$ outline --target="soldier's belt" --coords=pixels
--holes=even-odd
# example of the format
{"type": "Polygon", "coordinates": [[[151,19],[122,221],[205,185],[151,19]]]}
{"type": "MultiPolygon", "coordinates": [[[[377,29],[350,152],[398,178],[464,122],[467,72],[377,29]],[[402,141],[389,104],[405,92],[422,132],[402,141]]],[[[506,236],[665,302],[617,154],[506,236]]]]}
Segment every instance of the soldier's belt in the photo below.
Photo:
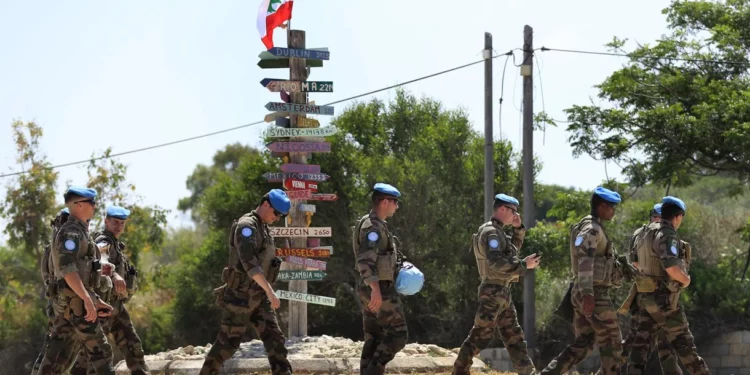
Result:
{"type": "Polygon", "coordinates": [[[508,287],[514,282],[510,280],[504,280],[490,279],[484,278],[481,282],[485,284],[487,284],[498,285],[508,287]]]}

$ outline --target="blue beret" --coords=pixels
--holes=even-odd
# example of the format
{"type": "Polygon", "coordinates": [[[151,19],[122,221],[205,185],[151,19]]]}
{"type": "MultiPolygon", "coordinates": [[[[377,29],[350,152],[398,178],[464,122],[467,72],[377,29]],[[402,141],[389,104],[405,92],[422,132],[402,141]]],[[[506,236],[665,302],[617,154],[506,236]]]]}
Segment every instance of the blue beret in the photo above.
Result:
{"type": "Polygon", "coordinates": [[[69,209],[70,208],[66,207],[64,208],[60,211],[61,213],[70,214],[69,209]]]}
{"type": "Polygon", "coordinates": [[[400,197],[401,193],[396,188],[391,185],[383,183],[376,183],[373,188],[373,190],[384,194],[391,195],[396,197],[400,197]]]}
{"type": "Polygon", "coordinates": [[[283,190],[277,189],[272,189],[268,194],[270,203],[273,208],[285,215],[288,214],[291,207],[291,201],[283,190]]]}
{"type": "Polygon", "coordinates": [[[514,197],[509,196],[505,194],[498,194],[495,196],[495,200],[498,200],[502,202],[509,203],[514,205],[519,206],[519,201],[514,197]]]}
{"type": "Polygon", "coordinates": [[[67,189],[66,195],[75,195],[80,196],[86,198],[96,198],[97,196],[97,191],[93,189],[84,187],[76,186],[72,186],[67,189]]]}
{"type": "Polygon", "coordinates": [[[662,210],[661,209],[662,207],[662,203],[658,203],[654,205],[653,210],[655,212],[660,215],[661,215],[662,210]]]}
{"type": "Polygon", "coordinates": [[[608,202],[617,204],[621,202],[621,197],[618,193],[600,186],[594,190],[594,195],[596,195],[608,202]]]}
{"type": "Polygon", "coordinates": [[[667,196],[663,198],[662,203],[663,204],[670,204],[678,206],[682,211],[686,212],[686,206],[684,202],[680,199],[676,197],[668,196],[667,196]]]}
{"type": "Polygon", "coordinates": [[[396,281],[396,290],[399,294],[406,295],[411,295],[415,294],[421,290],[424,284],[424,274],[412,264],[408,262],[403,262],[402,268],[399,271],[396,281]]]}
{"type": "Polygon", "coordinates": [[[106,209],[106,216],[108,217],[112,217],[118,219],[125,220],[129,217],[130,211],[130,210],[124,208],[119,206],[111,206],[106,209]]]}

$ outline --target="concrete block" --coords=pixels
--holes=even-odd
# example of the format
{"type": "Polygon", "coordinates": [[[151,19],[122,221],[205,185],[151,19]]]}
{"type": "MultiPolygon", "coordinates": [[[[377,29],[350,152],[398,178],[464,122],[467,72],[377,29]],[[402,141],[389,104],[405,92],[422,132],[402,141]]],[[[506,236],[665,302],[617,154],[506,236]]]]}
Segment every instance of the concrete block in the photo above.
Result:
{"type": "Polygon", "coordinates": [[[741,368],[738,375],[750,375],[750,367],[744,367],[742,368],[741,368]]]}
{"type": "Polygon", "coordinates": [[[742,332],[743,338],[743,343],[748,344],[750,344],[750,331],[744,331],[742,332]]]}
{"type": "Polygon", "coordinates": [[[746,344],[740,344],[730,344],[729,353],[729,355],[734,355],[741,356],[750,355],[750,345],[746,344]]]}
{"type": "Polygon", "coordinates": [[[741,331],[736,331],[724,335],[720,338],[724,343],[731,344],[739,344],[743,342],[743,332],[741,331]]]}
{"type": "Polygon", "coordinates": [[[717,375],[739,375],[740,368],[722,368],[717,371],[716,372],[717,375]]]}
{"type": "Polygon", "coordinates": [[[729,355],[729,344],[720,344],[716,343],[718,344],[712,345],[709,349],[709,355],[718,356],[724,356],[729,355]]]}
{"type": "Polygon", "coordinates": [[[709,368],[710,369],[715,369],[721,367],[721,357],[715,356],[706,356],[708,357],[703,357],[706,364],[709,368]]]}
{"type": "Polygon", "coordinates": [[[728,355],[730,356],[725,356],[721,357],[721,368],[729,368],[734,367],[738,368],[742,366],[742,357],[738,356],[734,356],[728,355]]]}

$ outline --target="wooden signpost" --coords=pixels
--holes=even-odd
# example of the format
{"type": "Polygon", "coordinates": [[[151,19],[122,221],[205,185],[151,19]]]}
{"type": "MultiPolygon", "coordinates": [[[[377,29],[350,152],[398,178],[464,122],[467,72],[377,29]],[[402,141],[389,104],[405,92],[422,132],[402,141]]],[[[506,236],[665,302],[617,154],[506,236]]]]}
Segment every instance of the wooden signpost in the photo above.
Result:
{"type": "Polygon", "coordinates": [[[311,204],[300,204],[299,206],[299,210],[303,212],[310,213],[315,213],[316,211],[316,206],[311,204]]]}
{"type": "Polygon", "coordinates": [[[313,173],[317,174],[321,173],[320,165],[308,164],[299,164],[287,163],[280,166],[281,171],[287,173],[313,173]]]}
{"type": "Polygon", "coordinates": [[[296,58],[308,59],[317,60],[329,60],[330,57],[330,53],[327,48],[304,49],[302,48],[290,48],[274,47],[266,51],[270,54],[277,57],[296,58]]]}
{"type": "Polygon", "coordinates": [[[329,93],[333,92],[333,81],[296,81],[274,78],[265,78],[259,82],[271,92],[310,92],[323,93],[321,92],[329,93]]]}
{"type": "Polygon", "coordinates": [[[289,263],[307,267],[316,269],[321,270],[326,270],[326,262],[314,259],[298,257],[296,256],[288,256],[283,260],[289,263]]]}
{"type": "Polygon", "coordinates": [[[299,292],[295,292],[283,290],[276,290],[275,293],[279,299],[284,299],[294,301],[303,302],[303,306],[306,303],[310,303],[323,305],[330,306],[335,306],[336,299],[331,297],[321,296],[308,294],[299,292]]]}
{"type": "Polygon", "coordinates": [[[311,198],[307,198],[311,200],[330,201],[336,201],[338,198],[337,194],[312,194],[311,198]]]}
{"type": "Polygon", "coordinates": [[[312,191],[308,189],[304,189],[306,190],[299,190],[287,191],[286,193],[289,199],[292,200],[305,200],[310,199],[312,195],[312,191]]]}
{"type": "Polygon", "coordinates": [[[334,115],[334,106],[322,106],[306,104],[275,102],[268,102],[265,107],[268,111],[275,111],[292,113],[297,114],[306,114],[329,115],[334,115]]]}
{"type": "Polygon", "coordinates": [[[300,271],[279,271],[278,280],[281,281],[299,280],[314,281],[318,281],[323,280],[327,274],[322,271],[312,271],[302,270],[300,271]]]}
{"type": "Polygon", "coordinates": [[[307,128],[315,128],[320,127],[320,124],[318,120],[310,118],[303,118],[299,117],[297,125],[300,127],[307,128]]]}
{"type": "MultiPolygon", "coordinates": [[[[289,116],[289,114],[288,112],[274,112],[267,114],[264,118],[264,122],[268,122],[277,121],[280,119],[278,118],[283,118],[282,122],[283,121],[289,122],[290,120],[285,117],[289,116]]],[[[310,101],[309,104],[314,105],[316,101],[310,101]]],[[[287,126],[283,126],[285,127],[289,127],[288,123],[287,122],[287,126]]],[[[278,123],[278,121],[276,125],[280,125],[278,123]]]]}
{"type": "Polygon", "coordinates": [[[274,237],[331,237],[331,227],[270,227],[271,236],[274,237]]]}
{"type": "Polygon", "coordinates": [[[305,189],[310,190],[313,192],[317,191],[318,187],[318,183],[316,182],[293,179],[284,179],[284,185],[285,189],[290,190],[303,190],[305,189]]]}

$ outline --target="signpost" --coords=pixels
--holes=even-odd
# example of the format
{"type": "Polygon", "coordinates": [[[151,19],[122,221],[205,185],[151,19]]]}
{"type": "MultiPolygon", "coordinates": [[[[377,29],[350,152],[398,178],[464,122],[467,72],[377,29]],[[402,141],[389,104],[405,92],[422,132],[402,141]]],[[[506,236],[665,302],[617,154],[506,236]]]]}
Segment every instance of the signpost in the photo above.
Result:
{"type": "MultiPolygon", "coordinates": [[[[269,69],[290,68],[290,59],[286,58],[282,58],[271,56],[273,58],[269,58],[262,53],[258,56],[262,58],[257,64],[260,68],[265,69],[269,69]]],[[[317,60],[308,60],[304,63],[306,67],[323,67],[323,61],[317,60]]]]}
{"type": "Polygon", "coordinates": [[[307,198],[311,200],[328,201],[336,201],[338,198],[337,194],[312,194],[311,198],[307,198]]]}
{"type": "Polygon", "coordinates": [[[285,261],[289,263],[307,267],[316,269],[321,270],[326,270],[326,262],[318,260],[307,258],[303,258],[295,256],[285,256],[285,261]]]}
{"type": "Polygon", "coordinates": [[[276,111],[292,113],[307,114],[330,115],[334,115],[334,106],[322,106],[307,104],[276,102],[268,102],[265,106],[266,109],[270,111],[276,111]]]}
{"type": "Polygon", "coordinates": [[[330,257],[332,251],[327,248],[322,247],[320,248],[276,248],[276,256],[280,256],[284,257],[289,256],[293,256],[313,258],[326,257],[330,257]]]}
{"type": "Polygon", "coordinates": [[[305,200],[310,199],[312,195],[312,191],[308,189],[304,190],[297,190],[287,191],[286,193],[289,199],[292,200],[305,200]]]}
{"type": "Polygon", "coordinates": [[[329,60],[330,56],[330,52],[328,52],[327,48],[312,49],[290,48],[274,47],[266,51],[270,54],[277,57],[283,57],[292,58],[290,57],[318,60],[329,60]]]}
{"type": "Polygon", "coordinates": [[[329,136],[334,134],[338,132],[338,128],[332,127],[310,128],[289,128],[271,127],[266,132],[266,136],[274,138],[285,137],[308,137],[329,136]]]}
{"type": "Polygon", "coordinates": [[[321,173],[320,165],[308,164],[298,164],[288,163],[286,164],[281,164],[280,168],[282,172],[291,173],[321,173]]]}
{"type": "Polygon", "coordinates": [[[318,183],[316,182],[307,181],[295,179],[284,179],[284,187],[288,190],[302,190],[306,189],[310,190],[314,192],[317,191],[318,183]]]}
{"type": "Polygon", "coordinates": [[[323,279],[327,274],[322,271],[313,271],[301,270],[299,271],[279,271],[278,280],[281,281],[299,280],[314,281],[319,281],[323,279]]]}
{"type": "MultiPolygon", "coordinates": [[[[299,127],[310,128],[315,128],[320,127],[320,124],[318,120],[310,118],[305,118],[299,117],[297,123],[299,127]]],[[[310,102],[313,103],[315,102],[310,102]]]]}
{"type": "Polygon", "coordinates": [[[265,78],[259,82],[271,92],[323,92],[328,93],[333,92],[333,81],[295,81],[273,78],[265,78]]]}
{"type": "Polygon", "coordinates": [[[284,290],[276,290],[275,293],[279,299],[283,299],[300,302],[307,303],[317,304],[329,306],[335,306],[336,299],[331,297],[322,296],[314,295],[298,292],[292,292],[284,290]]]}
{"type": "Polygon", "coordinates": [[[330,227],[270,227],[271,236],[274,237],[331,237],[332,232],[330,227]]]}
{"type": "Polygon", "coordinates": [[[311,204],[300,204],[299,206],[299,210],[308,213],[315,213],[316,211],[316,206],[311,204]]]}
{"type": "Polygon", "coordinates": [[[331,144],[327,142],[273,142],[266,147],[273,152],[301,152],[322,153],[326,153],[331,152],[331,144]]]}
{"type": "MultiPolygon", "coordinates": [[[[329,180],[330,176],[326,174],[302,173],[296,173],[274,172],[267,172],[262,175],[270,182],[281,182],[283,179],[288,178],[313,181],[324,181],[329,180]]],[[[331,200],[329,199],[323,199],[326,200],[331,200]]]]}
{"type": "MultiPolygon", "coordinates": [[[[264,122],[271,122],[280,118],[282,118],[288,122],[290,121],[285,117],[290,115],[289,114],[288,112],[275,112],[267,114],[264,118],[264,122]]],[[[314,105],[316,101],[310,101],[309,104],[314,105]]],[[[288,127],[290,126],[285,126],[288,127]]]]}

